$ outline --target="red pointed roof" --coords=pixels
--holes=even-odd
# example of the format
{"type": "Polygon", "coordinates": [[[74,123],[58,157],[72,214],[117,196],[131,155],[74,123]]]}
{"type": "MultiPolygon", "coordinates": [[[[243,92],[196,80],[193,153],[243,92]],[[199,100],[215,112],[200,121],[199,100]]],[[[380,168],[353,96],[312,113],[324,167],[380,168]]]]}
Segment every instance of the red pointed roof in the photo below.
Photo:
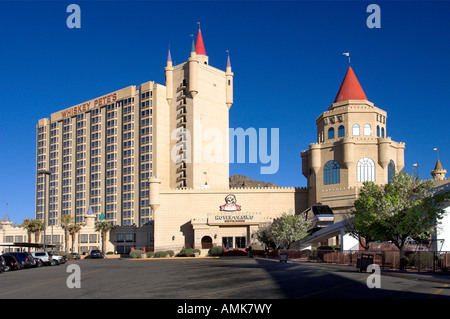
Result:
{"type": "Polygon", "coordinates": [[[334,103],[343,101],[348,100],[368,100],[356,76],[351,67],[349,67],[342,83],[335,99],[334,103]]]}
{"type": "Polygon", "coordinates": [[[200,55],[206,55],[206,51],[205,50],[202,36],[200,28],[199,29],[197,37],[195,46],[196,54],[200,55]]]}

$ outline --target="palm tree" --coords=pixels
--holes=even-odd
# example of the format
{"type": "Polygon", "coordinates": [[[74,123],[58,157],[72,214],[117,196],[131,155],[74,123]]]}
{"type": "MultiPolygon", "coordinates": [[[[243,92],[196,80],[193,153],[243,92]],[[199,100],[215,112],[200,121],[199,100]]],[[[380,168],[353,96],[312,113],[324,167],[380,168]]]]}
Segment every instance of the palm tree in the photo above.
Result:
{"type": "Polygon", "coordinates": [[[35,233],[35,243],[39,243],[40,232],[44,229],[44,224],[42,219],[35,219],[33,223],[33,227],[31,228],[31,232],[35,233]]]}
{"type": "Polygon", "coordinates": [[[81,226],[80,225],[72,224],[68,226],[68,232],[70,233],[72,240],[72,246],[71,250],[73,253],[74,248],[75,236],[75,234],[81,230],[81,226]]]}
{"type": "Polygon", "coordinates": [[[105,254],[106,242],[106,236],[109,231],[113,228],[113,225],[106,221],[99,221],[95,226],[95,230],[101,232],[102,240],[102,253],[105,254]]]}
{"type": "Polygon", "coordinates": [[[65,232],[65,249],[66,253],[68,249],[69,233],[69,225],[73,224],[74,220],[75,219],[71,216],[67,214],[66,214],[61,217],[61,227],[64,228],[65,232]]]}
{"type": "MultiPolygon", "coordinates": [[[[28,219],[24,219],[21,225],[21,227],[27,230],[28,243],[31,244],[31,235],[33,231],[34,225],[35,220],[34,219],[30,219],[26,218],[28,219]]],[[[30,249],[29,247],[28,251],[30,249]]]]}

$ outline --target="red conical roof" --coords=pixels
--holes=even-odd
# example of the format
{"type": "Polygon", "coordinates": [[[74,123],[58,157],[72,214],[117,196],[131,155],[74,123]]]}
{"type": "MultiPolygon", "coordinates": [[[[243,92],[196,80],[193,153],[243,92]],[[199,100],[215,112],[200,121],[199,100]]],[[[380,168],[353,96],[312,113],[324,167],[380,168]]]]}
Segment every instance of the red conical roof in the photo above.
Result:
{"type": "Polygon", "coordinates": [[[368,100],[356,76],[351,67],[349,67],[340,88],[334,101],[334,103],[343,101],[348,100],[368,100]]]}
{"type": "Polygon", "coordinates": [[[200,28],[199,29],[197,37],[195,46],[196,54],[200,55],[206,55],[206,51],[205,50],[202,36],[200,28]]]}

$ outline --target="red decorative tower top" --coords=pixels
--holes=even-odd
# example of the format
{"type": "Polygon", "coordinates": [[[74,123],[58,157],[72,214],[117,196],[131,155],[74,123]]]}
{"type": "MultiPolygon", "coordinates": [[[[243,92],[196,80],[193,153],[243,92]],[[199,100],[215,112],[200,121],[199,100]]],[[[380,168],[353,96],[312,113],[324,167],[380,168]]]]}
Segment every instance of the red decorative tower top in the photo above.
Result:
{"type": "Polygon", "coordinates": [[[343,101],[348,100],[368,100],[356,76],[351,67],[349,67],[340,88],[334,101],[334,103],[343,101]]]}
{"type": "Polygon", "coordinates": [[[200,26],[199,29],[197,37],[195,46],[196,54],[199,55],[205,55],[206,57],[206,52],[204,46],[204,44],[202,36],[200,26]]]}

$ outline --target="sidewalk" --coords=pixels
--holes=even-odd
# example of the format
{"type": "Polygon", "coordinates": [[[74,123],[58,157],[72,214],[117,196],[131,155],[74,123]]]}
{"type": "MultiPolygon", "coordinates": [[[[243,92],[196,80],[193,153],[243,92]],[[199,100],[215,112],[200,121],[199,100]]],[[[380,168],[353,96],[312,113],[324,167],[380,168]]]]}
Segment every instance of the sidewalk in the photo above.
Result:
{"type": "MultiPolygon", "coordinates": [[[[406,271],[394,270],[381,269],[381,274],[383,275],[400,277],[421,280],[425,280],[429,281],[442,283],[446,284],[450,284],[450,274],[441,273],[423,272],[410,272],[406,271]]],[[[304,264],[303,265],[320,267],[331,268],[340,270],[358,272],[356,266],[327,263],[318,262],[302,261],[293,259],[289,259],[288,263],[304,264]]],[[[279,262],[278,258],[266,258],[257,256],[257,258],[279,262]]]]}

